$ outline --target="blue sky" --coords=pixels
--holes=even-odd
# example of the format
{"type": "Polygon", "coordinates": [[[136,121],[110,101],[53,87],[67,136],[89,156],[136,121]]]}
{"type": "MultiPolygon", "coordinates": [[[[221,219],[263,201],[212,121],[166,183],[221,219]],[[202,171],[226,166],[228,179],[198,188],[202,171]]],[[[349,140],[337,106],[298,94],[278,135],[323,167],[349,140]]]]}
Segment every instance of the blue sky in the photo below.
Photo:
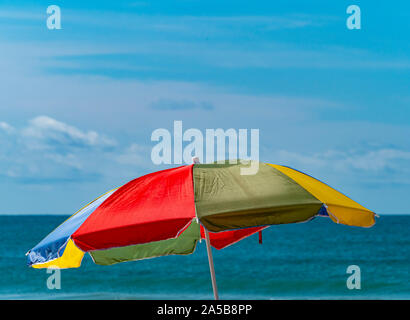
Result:
{"type": "Polygon", "coordinates": [[[410,3],[398,1],[388,5],[381,1],[188,1],[32,1],[2,1],[0,5],[0,169],[1,214],[70,214],[102,193],[140,175],[163,168],[153,165],[150,159],[152,131],[158,128],[172,129],[173,120],[182,120],[184,128],[260,129],[260,160],[268,162],[289,165],[325,181],[378,213],[409,213],[410,197],[410,42],[410,3]],[[346,8],[353,3],[361,7],[362,30],[346,29],[346,8]],[[47,30],[46,25],[46,7],[51,4],[60,5],[62,30],[47,30]]]}

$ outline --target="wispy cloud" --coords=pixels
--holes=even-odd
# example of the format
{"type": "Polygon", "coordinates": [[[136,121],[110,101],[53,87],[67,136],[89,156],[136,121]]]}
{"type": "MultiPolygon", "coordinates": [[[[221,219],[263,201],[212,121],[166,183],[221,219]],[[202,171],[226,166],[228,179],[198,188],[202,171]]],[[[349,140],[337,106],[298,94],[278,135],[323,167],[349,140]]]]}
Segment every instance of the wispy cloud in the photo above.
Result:
{"type": "Polygon", "coordinates": [[[29,148],[34,148],[47,149],[57,147],[71,147],[83,148],[94,147],[109,148],[115,146],[116,142],[114,139],[108,138],[93,131],[82,131],[75,127],[59,121],[47,116],[39,116],[29,121],[29,126],[22,131],[22,135],[25,139],[29,148]]]}
{"type": "Polygon", "coordinates": [[[283,150],[278,151],[275,155],[276,159],[294,167],[298,169],[304,169],[310,171],[331,174],[355,176],[360,177],[357,182],[364,183],[371,181],[386,184],[393,183],[410,184],[410,151],[391,147],[377,147],[371,149],[362,147],[355,149],[339,150],[331,149],[318,153],[301,153],[283,150]]]}
{"type": "MultiPolygon", "coordinates": [[[[139,77],[144,71],[165,72],[175,75],[181,70],[206,70],[210,67],[234,69],[260,68],[265,69],[282,69],[287,68],[393,70],[410,69],[410,61],[407,56],[387,56],[367,48],[356,49],[351,46],[344,46],[336,42],[306,44],[305,42],[284,40],[282,36],[277,38],[270,33],[277,30],[288,29],[302,30],[308,27],[323,27],[329,24],[343,24],[343,18],[295,13],[275,16],[265,15],[253,16],[200,16],[146,15],[134,13],[97,11],[85,12],[65,9],[64,22],[72,27],[73,34],[89,34],[92,41],[78,43],[75,38],[56,38],[53,46],[45,45],[49,38],[40,38],[27,44],[24,40],[25,52],[30,51],[32,59],[36,59],[36,64],[45,70],[60,73],[81,74],[85,73],[115,77],[127,71],[130,77],[139,77]],[[102,34],[98,31],[101,27],[112,32],[102,34]],[[129,37],[133,41],[123,41],[129,37]]],[[[15,17],[33,15],[32,10],[28,13],[8,10],[6,14],[15,17]]],[[[19,51],[20,44],[15,40],[15,51],[19,51]]],[[[40,15],[39,21],[45,17],[40,15]]]]}
{"type": "MultiPolygon", "coordinates": [[[[310,27],[320,27],[339,20],[341,18],[325,15],[296,12],[279,15],[266,14],[254,15],[219,15],[211,14],[207,15],[177,14],[148,14],[141,12],[129,10],[125,11],[118,10],[114,11],[106,11],[102,9],[89,10],[74,9],[63,7],[64,18],[63,22],[67,25],[94,28],[109,28],[113,30],[120,29],[127,33],[136,31],[153,32],[160,32],[167,36],[175,34],[187,36],[207,36],[218,37],[232,35],[240,31],[247,34],[255,32],[305,28],[310,27]]],[[[45,7],[30,8],[32,10],[23,10],[19,8],[8,7],[0,11],[0,17],[9,21],[28,22],[41,21],[46,18],[45,7]]]]}
{"type": "MultiPolygon", "coordinates": [[[[0,175],[10,180],[21,183],[40,184],[86,181],[90,182],[101,180],[106,174],[105,170],[111,172],[108,167],[114,167],[119,163],[115,161],[117,155],[123,152],[121,146],[113,139],[95,131],[85,131],[63,122],[47,116],[39,116],[30,120],[27,126],[20,128],[15,128],[3,122],[0,123],[0,128],[7,137],[1,137],[0,162],[0,175]]],[[[142,161],[127,164],[138,168],[142,161]]],[[[130,150],[137,153],[135,148],[130,150]]]]}
{"type": "Polygon", "coordinates": [[[154,109],[161,110],[190,110],[194,109],[213,110],[214,106],[210,103],[205,101],[200,102],[184,100],[180,101],[168,100],[164,99],[160,99],[151,103],[151,107],[154,109]]]}
{"type": "Polygon", "coordinates": [[[0,122],[0,130],[1,130],[8,134],[12,134],[14,131],[14,127],[13,127],[7,123],[5,122],[0,122]]]}

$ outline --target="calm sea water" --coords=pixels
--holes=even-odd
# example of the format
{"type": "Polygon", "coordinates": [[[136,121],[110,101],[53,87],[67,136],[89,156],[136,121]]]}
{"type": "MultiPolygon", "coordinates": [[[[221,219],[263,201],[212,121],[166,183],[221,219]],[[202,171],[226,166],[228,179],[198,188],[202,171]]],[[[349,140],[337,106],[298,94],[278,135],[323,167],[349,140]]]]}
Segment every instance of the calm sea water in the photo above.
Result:
{"type": "MultiPolygon", "coordinates": [[[[214,261],[219,292],[222,299],[410,299],[410,216],[381,216],[373,228],[367,229],[337,225],[325,218],[317,218],[307,223],[273,226],[263,232],[263,245],[258,244],[257,234],[221,251],[214,250],[214,261]],[[358,265],[361,270],[361,290],[348,290],[346,286],[347,277],[346,270],[349,265],[358,265]]],[[[61,270],[61,290],[47,290],[46,281],[50,275],[44,270],[31,269],[26,266],[25,253],[66,218],[62,216],[0,216],[0,299],[213,299],[205,243],[199,243],[194,254],[186,256],[170,256],[109,266],[96,266],[87,255],[79,269],[61,270]]]]}

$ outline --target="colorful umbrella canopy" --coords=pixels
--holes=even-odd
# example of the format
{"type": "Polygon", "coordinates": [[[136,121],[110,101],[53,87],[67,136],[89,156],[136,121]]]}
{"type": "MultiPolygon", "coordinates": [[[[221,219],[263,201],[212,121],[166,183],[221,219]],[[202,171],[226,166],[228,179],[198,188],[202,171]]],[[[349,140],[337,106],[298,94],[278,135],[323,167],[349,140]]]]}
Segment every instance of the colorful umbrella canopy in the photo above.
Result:
{"type": "Polygon", "coordinates": [[[313,177],[288,167],[278,165],[259,163],[259,170],[254,175],[241,175],[241,164],[194,164],[147,174],[101,196],[80,210],[64,222],[27,253],[29,266],[36,268],[72,268],[80,266],[84,254],[88,252],[96,264],[108,265],[120,262],[177,254],[189,254],[194,251],[197,243],[201,238],[205,238],[208,244],[217,249],[226,247],[271,225],[308,221],[316,216],[325,216],[337,223],[354,226],[371,227],[375,222],[375,214],[346,196],[313,177]]]}

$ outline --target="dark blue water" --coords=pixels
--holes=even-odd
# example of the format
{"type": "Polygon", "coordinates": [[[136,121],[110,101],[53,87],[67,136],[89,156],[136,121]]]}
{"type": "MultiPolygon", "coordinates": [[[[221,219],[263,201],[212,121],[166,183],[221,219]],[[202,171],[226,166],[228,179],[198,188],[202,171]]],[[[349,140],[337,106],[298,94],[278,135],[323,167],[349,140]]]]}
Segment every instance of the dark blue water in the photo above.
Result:
{"type": "MultiPolygon", "coordinates": [[[[214,261],[219,292],[222,299],[410,299],[410,216],[381,216],[373,228],[367,229],[336,225],[326,218],[317,218],[307,223],[273,226],[264,232],[262,245],[258,244],[258,239],[255,235],[221,251],[214,250],[214,261]],[[349,265],[359,265],[361,272],[361,290],[348,290],[346,284],[347,277],[346,270],[349,265]]],[[[170,256],[108,266],[95,266],[87,254],[80,269],[61,270],[61,290],[47,290],[46,280],[50,275],[43,269],[31,269],[26,266],[25,253],[66,218],[61,216],[0,216],[0,299],[213,299],[205,243],[199,243],[194,254],[186,256],[170,256]]]]}

